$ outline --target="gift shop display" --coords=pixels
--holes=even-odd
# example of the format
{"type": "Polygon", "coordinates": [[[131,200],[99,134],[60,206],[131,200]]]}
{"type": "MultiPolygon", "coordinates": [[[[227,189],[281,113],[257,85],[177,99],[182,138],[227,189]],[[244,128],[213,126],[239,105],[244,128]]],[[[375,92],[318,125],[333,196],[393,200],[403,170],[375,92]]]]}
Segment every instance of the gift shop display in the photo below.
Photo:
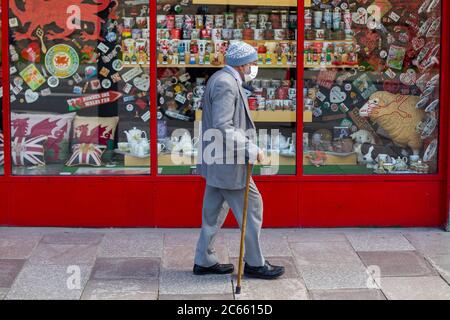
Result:
{"type": "Polygon", "coordinates": [[[440,1],[401,1],[313,1],[305,10],[304,43],[304,115],[303,131],[304,173],[311,174],[412,174],[437,173],[439,118],[439,108],[441,13],[440,1]]]}
{"type": "Polygon", "coordinates": [[[257,50],[259,72],[257,78],[244,84],[253,120],[257,123],[257,129],[265,138],[258,141],[267,152],[277,158],[277,166],[263,165],[256,168],[255,174],[295,174],[295,137],[297,98],[296,92],[297,86],[297,9],[295,1],[284,1],[279,4],[268,5],[263,1],[256,0],[229,5],[228,1],[202,1],[200,5],[196,0],[182,1],[157,0],[157,77],[158,155],[158,173],[163,174],[195,174],[195,166],[197,154],[198,130],[201,119],[201,101],[208,78],[226,64],[224,56],[229,45],[238,41],[245,41],[257,50]],[[173,150],[180,154],[174,162],[173,150]]]}
{"type": "MultiPolygon", "coordinates": [[[[149,61],[150,57],[149,6],[143,1],[124,2],[113,0],[81,1],[58,0],[50,1],[34,1],[10,0],[9,30],[10,38],[9,52],[10,64],[11,155],[13,162],[13,175],[39,174],[44,175],[72,175],[83,166],[105,167],[118,170],[104,171],[122,174],[141,172],[149,174],[150,167],[145,165],[143,171],[135,171],[125,158],[142,157],[142,152],[136,153],[130,144],[123,153],[118,146],[129,142],[124,132],[132,128],[139,128],[148,134],[150,113],[149,100],[149,61]]],[[[145,146],[147,158],[149,155],[149,138],[139,142],[145,146]]]]}

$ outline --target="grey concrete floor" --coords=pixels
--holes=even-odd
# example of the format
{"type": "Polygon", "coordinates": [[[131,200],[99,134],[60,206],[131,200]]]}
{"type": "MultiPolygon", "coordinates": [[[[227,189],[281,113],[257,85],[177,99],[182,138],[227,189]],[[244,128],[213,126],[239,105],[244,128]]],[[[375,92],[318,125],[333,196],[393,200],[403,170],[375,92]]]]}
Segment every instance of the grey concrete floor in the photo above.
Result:
{"type": "MultiPolygon", "coordinates": [[[[227,275],[193,276],[192,271],[194,251],[200,229],[89,229],[55,228],[15,228],[1,227],[0,232],[0,299],[217,299],[221,300],[244,299],[394,299],[450,299],[450,233],[437,229],[264,229],[261,236],[263,251],[267,260],[274,264],[283,264],[286,268],[286,274],[278,280],[267,281],[243,278],[241,295],[235,295],[233,290],[237,274],[227,275]]],[[[222,229],[214,246],[222,262],[232,262],[237,267],[240,233],[235,229],[222,229]]]]}

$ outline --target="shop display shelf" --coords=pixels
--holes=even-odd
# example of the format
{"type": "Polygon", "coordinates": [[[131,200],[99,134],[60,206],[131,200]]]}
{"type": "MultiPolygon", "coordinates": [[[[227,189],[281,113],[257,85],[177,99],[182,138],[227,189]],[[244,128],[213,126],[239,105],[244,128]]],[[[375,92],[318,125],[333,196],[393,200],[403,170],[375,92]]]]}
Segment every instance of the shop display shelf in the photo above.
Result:
{"type": "Polygon", "coordinates": [[[356,41],[355,39],[351,39],[337,40],[325,40],[327,39],[321,40],[309,40],[305,39],[304,42],[305,43],[355,43],[356,41]]]}
{"type": "Polygon", "coordinates": [[[311,65],[305,64],[304,67],[306,69],[359,69],[360,66],[358,65],[342,65],[336,66],[338,65],[311,65]]]}
{"type": "MultiPolygon", "coordinates": [[[[218,65],[206,64],[158,64],[157,67],[160,68],[222,68],[225,66],[222,64],[218,65]]],[[[296,65],[282,64],[259,64],[257,65],[261,68],[271,68],[275,69],[278,68],[282,69],[289,68],[294,68],[298,67],[296,65]]]]}
{"type": "Polygon", "coordinates": [[[193,0],[192,3],[194,5],[224,5],[222,6],[231,5],[257,6],[281,7],[297,7],[297,0],[279,0],[275,2],[271,0],[193,0]]]}
{"type": "MultiPolygon", "coordinates": [[[[252,117],[254,122],[270,122],[277,123],[288,122],[286,123],[296,122],[296,111],[284,110],[277,110],[273,111],[267,110],[250,110],[252,117]]],[[[202,117],[202,111],[197,109],[195,117],[196,121],[200,121],[202,117]]]]}
{"type": "MultiPolygon", "coordinates": [[[[196,165],[197,161],[197,156],[179,156],[179,162],[177,163],[172,160],[172,155],[169,153],[161,153],[158,157],[158,166],[192,166],[196,165]]],[[[271,165],[284,165],[295,166],[295,156],[284,156],[280,154],[277,155],[270,152],[267,156],[268,162],[269,160],[271,165]]]]}
{"type": "Polygon", "coordinates": [[[150,66],[150,64],[134,64],[124,63],[123,66],[125,68],[134,68],[138,67],[145,68],[149,68],[150,66]]]}

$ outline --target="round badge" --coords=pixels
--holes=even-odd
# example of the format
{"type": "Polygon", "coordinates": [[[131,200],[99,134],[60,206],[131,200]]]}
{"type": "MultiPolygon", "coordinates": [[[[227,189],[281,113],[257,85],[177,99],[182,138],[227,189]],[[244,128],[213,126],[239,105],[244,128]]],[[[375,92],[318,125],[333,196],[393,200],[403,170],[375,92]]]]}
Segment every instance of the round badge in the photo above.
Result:
{"type": "Polygon", "coordinates": [[[331,109],[333,112],[337,112],[339,108],[340,107],[336,104],[335,103],[331,104],[331,109]]]}
{"type": "Polygon", "coordinates": [[[101,83],[101,84],[104,89],[108,89],[110,88],[112,83],[111,82],[109,79],[103,79],[101,83]]]}
{"type": "Polygon", "coordinates": [[[46,68],[50,74],[59,78],[67,78],[73,75],[77,70],[79,66],[79,58],[77,53],[74,48],[68,45],[63,44],[59,44],[50,48],[47,53],[45,59],[45,64],[46,68]]]}
{"type": "Polygon", "coordinates": [[[351,91],[352,87],[352,85],[348,83],[346,85],[345,83],[344,89],[347,91],[351,91]]]}
{"type": "Polygon", "coordinates": [[[123,62],[120,60],[114,60],[112,64],[112,68],[116,71],[121,71],[123,68],[123,62]]]}
{"type": "Polygon", "coordinates": [[[68,83],[69,86],[73,86],[74,85],[74,81],[73,80],[69,80],[68,83]]]}
{"type": "Polygon", "coordinates": [[[126,106],[126,110],[129,112],[133,111],[134,107],[133,104],[129,104],[127,105],[126,106]]]}
{"type": "Polygon", "coordinates": [[[47,82],[49,87],[54,88],[58,86],[59,84],[59,78],[56,77],[56,76],[52,76],[48,78],[47,82]]]}
{"type": "Polygon", "coordinates": [[[114,42],[117,38],[117,36],[115,32],[108,32],[108,33],[105,38],[107,38],[105,39],[109,42],[114,42]]]}
{"type": "Polygon", "coordinates": [[[387,51],[384,50],[380,51],[380,55],[379,53],[380,58],[384,59],[387,58],[388,54],[387,51]]]}

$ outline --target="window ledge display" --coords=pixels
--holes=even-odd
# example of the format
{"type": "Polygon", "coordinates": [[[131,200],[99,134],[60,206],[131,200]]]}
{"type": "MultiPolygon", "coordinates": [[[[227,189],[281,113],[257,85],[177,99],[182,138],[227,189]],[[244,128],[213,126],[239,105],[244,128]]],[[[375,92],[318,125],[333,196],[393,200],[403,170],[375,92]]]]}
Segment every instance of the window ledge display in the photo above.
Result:
{"type": "MultiPolygon", "coordinates": [[[[260,111],[256,110],[250,110],[251,115],[254,122],[272,122],[276,123],[289,122],[296,122],[296,112],[288,110],[264,110],[260,111]]],[[[202,110],[197,110],[195,115],[196,121],[200,121],[202,117],[202,110]]]]}
{"type": "Polygon", "coordinates": [[[274,4],[274,0],[192,0],[192,4],[197,4],[220,5],[232,5],[255,6],[274,6],[274,5],[282,7],[293,7],[297,6],[297,0],[279,0],[274,4]]]}

